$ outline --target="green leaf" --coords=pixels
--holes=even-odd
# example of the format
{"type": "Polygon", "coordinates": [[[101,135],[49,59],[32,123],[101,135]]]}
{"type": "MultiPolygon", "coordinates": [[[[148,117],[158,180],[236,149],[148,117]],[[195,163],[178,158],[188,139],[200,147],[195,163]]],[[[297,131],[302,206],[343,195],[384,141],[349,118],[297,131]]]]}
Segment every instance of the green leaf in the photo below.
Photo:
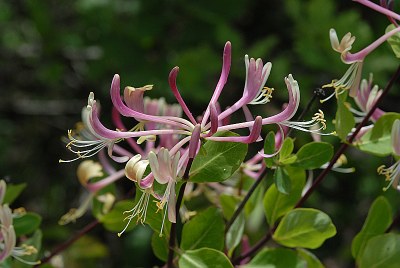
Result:
{"type": "Polygon", "coordinates": [[[221,194],[219,197],[219,199],[224,217],[228,220],[231,218],[234,213],[235,210],[238,203],[241,199],[238,197],[233,195],[221,194]]]}
{"type": "Polygon", "coordinates": [[[300,257],[301,256],[306,262],[306,266],[304,267],[311,268],[324,268],[323,264],[320,261],[314,254],[307,250],[301,248],[297,248],[297,251],[300,257]]]}
{"type": "Polygon", "coordinates": [[[3,204],[11,204],[21,193],[26,187],[27,185],[26,183],[22,183],[20,184],[7,184],[7,186],[5,196],[3,202],[3,204]]]}
{"type": "Polygon", "coordinates": [[[336,233],[336,229],[328,215],[321,211],[315,209],[303,208],[298,208],[289,212],[283,217],[276,230],[273,237],[276,242],[287,247],[300,247],[314,249],[320,247],[325,240],[335,235],[336,233]]]}
{"type": "Polygon", "coordinates": [[[363,226],[361,230],[355,237],[352,242],[352,247],[351,247],[353,258],[358,259],[362,255],[366,245],[369,239],[375,236],[385,233],[386,229],[389,227],[392,222],[392,210],[390,205],[386,198],[380,195],[374,202],[371,206],[367,217],[363,226]]]}
{"type": "Polygon", "coordinates": [[[387,113],[378,119],[374,125],[374,127],[364,135],[362,136],[361,140],[356,143],[357,147],[361,150],[370,153],[380,156],[384,156],[388,155],[392,153],[391,132],[392,127],[395,120],[400,118],[400,113],[395,113],[389,112],[391,113],[387,113]]]}
{"type": "Polygon", "coordinates": [[[197,215],[187,223],[183,226],[181,246],[182,250],[190,250],[205,247],[222,250],[224,245],[224,222],[221,214],[215,207],[210,207],[197,215]]]}
{"type": "Polygon", "coordinates": [[[324,164],[330,160],[333,154],[333,147],[331,144],[324,142],[312,142],[305,145],[300,148],[296,155],[298,160],[292,166],[297,166],[306,169],[315,169],[320,167],[324,164]]]}
{"type": "Polygon", "coordinates": [[[339,96],[338,101],[338,106],[335,119],[335,126],[337,135],[340,137],[342,141],[346,140],[347,136],[355,125],[355,120],[353,115],[348,108],[345,103],[345,99],[347,94],[341,94],[345,96],[339,96]]]}
{"type": "Polygon", "coordinates": [[[306,175],[304,170],[300,168],[286,167],[291,183],[291,191],[289,195],[281,193],[277,189],[275,184],[273,184],[269,187],[264,196],[263,203],[268,224],[271,226],[275,223],[277,219],[284,215],[293,208],[300,198],[303,189],[305,184],[305,179],[306,175]]]}
{"type": "Polygon", "coordinates": [[[295,155],[290,155],[290,156],[284,159],[280,160],[280,164],[283,165],[288,165],[292,164],[297,161],[297,156],[295,155]]]}
{"type": "Polygon", "coordinates": [[[281,193],[285,194],[289,194],[291,190],[291,184],[290,179],[285,169],[284,168],[279,166],[276,170],[275,170],[273,179],[278,191],[281,193]]]}
{"type": "MultiPolygon", "coordinates": [[[[252,213],[258,209],[264,210],[262,208],[262,202],[264,194],[266,189],[267,179],[262,179],[261,183],[260,184],[254,191],[245,205],[244,209],[246,218],[248,218],[252,213]]],[[[242,185],[244,190],[248,191],[254,184],[255,183],[254,178],[251,178],[247,176],[243,177],[242,185]]]]}
{"type": "Polygon", "coordinates": [[[13,219],[13,224],[17,237],[23,235],[29,234],[33,232],[38,228],[39,228],[41,221],[41,216],[38,214],[31,212],[27,212],[27,213],[21,216],[13,219]]]}
{"type": "Polygon", "coordinates": [[[169,252],[168,246],[168,242],[165,237],[160,237],[157,233],[153,233],[151,241],[151,245],[154,253],[156,257],[163,261],[167,261],[168,257],[168,250],[169,252]]]}
{"type": "Polygon", "coordinates": [[[282,146],[282,147],[279,153],[279,161],[281,161],[289,157],[293,151],[294,147],[294,142],[292,138],[286,138],[283,143],[282,146]]]}
{"type": "Polygon", "coordinates": [[[240,267],[247,268],[278,268],[282,267],[287,268],[296,268],[307,267],[305,260],[299,257],[295,251],[289,249],[281,248],[266,248],[261,251],[247,264],[240,267]]]}
{"type": "MultiPolygon", "coordinates": [[[[273,131],[270,131],[267,135],[264,142],[264,153],[267,154],[273,154],[275,151],[275,135],[273,131]]],[[[266,164],[267,167],[270,168],[273,166],[274,162],[274,157],[269,157],[271,158],[264,158],[264,160],[266,164]]]]}
{"type": "Polygon", "coordinates": [[[363,253],[361,256],[358,267],[361,268],[395,268],[399,267],[400,259],[400,235],[391,233],[373,237],[368,241],[363,253]]]}
{"type": "MultiPolygon", "coordinates": [[[[248,145],[246,144],[235,142],[221,142],[207,140],[203,146],[205,154],[198,154],[194,160],[190,172],[190,181],[195,182],[220,182],[227,179],[239,168],[247,153],[248,145]]],[[[236,134],[229,132],[219,133],[213,136],[235,136],[236,134]]]]}
{"type": "Polygon", "coordinates": [[[180,257],[179,262],[179,268],[207,268],[211,267],[220,268],[233,268],[233,266],[228,259],[225,254],[221,252],[214,249],[206,248],[201,248],[201,249],[185,251],[180,257]]]}
{"type": "Polygon", "coordinates": [[[226,234],[226,247],[228,250],[228,256],[232,256],[234,250],[240,243],[241,242],[244,231],[245,223],[245,217],[243,211],[242,211],[230,227],[226,234]]]}
{"type": "MultiPolygon", "coordinates": [[[[393,35],[387,40],[391,47],[394,53],[397,58],[400,58],[400,35],[397,31],[397,33],[393,35]]],[[[392,24],[390,24],[386,29],[385,31],[386,33],[396,28],[397,27],[392,24]]]]}
{"type": "MultiPolygon", "coordinates": [[[[226,248],[228,249],[228,255],[231,255],[236,247],[241,241],[242,236],[244,231],[244,227],[245,221],[244,213],[242,212],[235,221],[229,229],[226,234],[225,240],[226,244],[226,248]]],[[[236,196],[223,194],[219,196],[220,203],[224,217],[228,220],[232,217],[234,213],[238,203],[241,199],[236,196]]]]}

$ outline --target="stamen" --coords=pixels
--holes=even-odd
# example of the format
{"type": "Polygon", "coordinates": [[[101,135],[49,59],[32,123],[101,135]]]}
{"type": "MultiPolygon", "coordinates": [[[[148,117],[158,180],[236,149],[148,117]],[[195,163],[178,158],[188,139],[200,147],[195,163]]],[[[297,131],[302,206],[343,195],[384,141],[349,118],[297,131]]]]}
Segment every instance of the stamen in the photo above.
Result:
{"type": "Polygon", "coordinates": [[[385,176],[385,180],[390,182],[389,183],[385,188],[384,186],[383,191],[385,191],[389,189],[393,184],[396,180],[396,184],[398,184],[399,177],[400,173],[400,169],[399,168],[400,160],[393,165],[388,168],[385,168],[385,165],[383,165],[379,166],[377,170],[378,174],[383,175],[385,176]]]}
{"type": "Polygon", "coordinates": [[[263,87],[258,93],[256,96],[249,104],[255,105],[258,104],[265,104],[269,102],[272,97],[272,94],[275,88],[263,87]]]}
{"type": "Polygon", "coordinates": [[[133,218],[137,216],[137,224],[139,221],[143,224],[145,222],[147,211],[149,201],[150,197],[150,193],[146,191],[141,195],[141,196],[137,204],[130,210],[124,211],[123,214],[130,213],[132,214],[128,216],[123,221],[128,220],[128,221],[123,230],[117,234],[120,237],[127,229],[131,222],[133,218]]]}

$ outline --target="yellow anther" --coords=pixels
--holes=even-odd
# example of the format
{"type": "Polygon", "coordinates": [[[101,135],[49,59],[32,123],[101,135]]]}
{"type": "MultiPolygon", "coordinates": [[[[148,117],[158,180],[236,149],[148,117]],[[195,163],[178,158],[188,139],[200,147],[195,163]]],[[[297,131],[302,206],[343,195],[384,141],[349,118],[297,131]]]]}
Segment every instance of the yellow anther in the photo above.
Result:
{"type": "Polygon", "coordinates": [[[31,245],[22,244],[23,251],[23,255],[28,255],[35,254],[37,253],[37,249],[31,245]]]}
{"type": "Polygon", "coordinates": [[[24,207],[21,207],[13,210],[13,214],[17,214],[18,216],[22,216],[26,214],[26,211],[24,207]]]}

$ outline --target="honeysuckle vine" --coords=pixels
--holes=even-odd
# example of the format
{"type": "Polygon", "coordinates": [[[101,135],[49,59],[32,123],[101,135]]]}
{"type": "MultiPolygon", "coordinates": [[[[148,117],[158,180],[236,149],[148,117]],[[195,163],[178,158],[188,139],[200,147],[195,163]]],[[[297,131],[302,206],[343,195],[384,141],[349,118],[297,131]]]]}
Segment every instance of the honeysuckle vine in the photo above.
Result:
{"type": "MultiPolygon", "coordinates": [[[[59,224],[75,222],[93,205],[93,213],[97,218],[68,241],[62,244],[41,261],[47,262],[100,223],[121,236],[132,229],[138,223],[149,225],[154,231],[152,242],[155,254],[166,263],[166,267],[190,267],[202,262],[223,263],[222,267],[267,265],[271,263],[258,263],[272,248],[261,251],[272,238],[286,254],[294,254],[303,261],[301,250],[318,248],[323,242],[336,234],[336,228],[328,215],[321,210],[302,207],[331,171],[353,172],[354,168],[343,167],[347,159],[343,153],[351,146],[365,152],[394,156],[396,162],[390,167],[378,166],[378,173],[385,176],[387,182],[385,191],[392,187],[399,191],[400,115],[382,110],[378,106],[400,75],[400,66],[383,90],[374,84],[371,73],[368,79],[363,79],[363,67],[367,62],[367,56],[388,39],[399,36],[400,29],[396,23],[400,16],[391,10],[392,5],[382,0],[380,6],[366,0],[356,1],[388,17],[394,27],[360,51],[350,52],[356,38],[349,32],[340,39],[334,29],[328,31],[332,49],[340,54],[341,61],[349,66],[343,77],[317,89],[299,117],[294,119],[300,107],[300,86],[291,73],[283,78],[287,93],[284,105],[274,114],[253,113],[252,105],[271,105],[274,93],[281,90],[277,85],[272,86],[268,79],[272,73],[272,63],[244,55],[245,72],[242,94],[225,109],[219,102],[225,95],[232,63],[232,44],[228,41],[224,45],[220,75],[209,102],[201,114],[194,114],[179,90],[179,73],[186,74],[178,67],[172,68],[168,76],[168,85],[177,103],[167,103],[164,98],[151,99],[145,95],[158,87],[150,83],[140,87],[126,86],[121,88],[121,78],[117,73],[113,76],[109,92],[112,105],[112,128],[103,123],[100,105],[93,92],[89,93],[87,104],[81,111],[82,122],[66,134],[66,147],[75,156],[59,162],[64,163],[81,160],[76,175],[84,190],[82,204],[61,217],[59,224]],[[326,131],[332,127],[321,109],[308,120],[303,120],[317,98],[324,102],[336,96],[337,111],[334,121],[336,131],[326,131]],[[260,208],[260,203],[266,217],[262,223],[269,225],[265,235],[256,242],[245,227],[252,219],[251,213],[260,208]],[[119,200],[114,183],[124,178],[132,185],[128,200],[119,200]],[[385,149],[363,148],[363,144],[375,142],[371,136],[377,131],[388,133],[388,124],[392,133],[377,142],[385,149]],[[321,140],[321,136],[337,134],[342,143],[335,153],[332,145],[321,140]],[[309,143],[299,147],[294,135],[296,129],[311,134],[309,143]],[[286,232],[302,233],[303,228],[309,228],[310,238],[286,238],[286,232]],[[230,121],[235,113],[240,113],[241,121],[230,121]],[[193,200],[202,203],[199,210],[191,206],[193,200]],[[387,152],[387,142],[390,135],[392,151],[387,152]],[[268,173],[272,179],[261,186],[268,173]],[[322,97],[322,93],[328,92],[333,87],[334,92],[322,97]],[[311,176],[322,169],[315,179],[311,176]],[[248,150],[251,143],[257,145],[248,150]],[[265,136],[266,128],[271,131],[265,136]],[[116,228],[115,220],[120,220],[116,228]],[[302,223],[312,225],[304,227],[302,223]]],[[[10,256],[18,258],[26,248],[17,248],[12,231],[12,212],[7,204],[0,203],[1,236],[0,241],[0,261],[10,256]]],[[[5,188],[0,180],[0,202],[4,195],[5,188]]],[[[353,254],[360,268],[360,257],[353,254]]]]}

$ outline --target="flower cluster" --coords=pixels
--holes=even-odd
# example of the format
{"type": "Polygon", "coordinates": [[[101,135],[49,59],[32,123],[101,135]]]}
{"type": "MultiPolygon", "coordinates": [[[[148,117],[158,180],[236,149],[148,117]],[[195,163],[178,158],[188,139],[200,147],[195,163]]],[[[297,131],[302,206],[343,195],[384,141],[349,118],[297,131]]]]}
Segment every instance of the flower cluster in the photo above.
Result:
{"type": "MultiPolygon", "coordinates": [[[[245,56],[246,77],[242,97],[225,110],[221,110],[218,100],[228,79],[231,63],[231,43],[227,42],[224,49],[221,75],[208,105],[203,114],[195,119],[179,92],[177,84],[178,67],[173,68],[169,75],[169,85],[179,105],[168,105],[163,99],[152,100],[144,96],[145,92],[152,89],[152,85],[137,88],[127,86],[121,95],[119,74],[114,75],[110,89],[110,94],[113,105],[113,121],[118,129],[113,130],[104,126],[99,118],[100,108],[92,92],[88,98],[88,105],[82,110],[82,127],[76,131],[69,131],[67,148],[77,155],[75,159],[59,162],[67,162],[91,157],[98,153],[104,169],[108,169],[109,176],[99,181],[89,183],[85,179],[83,184],[90,192],[95,193],[124,175],[135,183],[143,194],[136,206],[128,212],[128,224],[134,217],[138,217],[138,221],[144,222],[149,201],[151,196],[158,200],[157,205],[158,210],[165,210],[164,215],[168,214],[169,221],[176,222],[175,201],[176,184],[181,178],[183,173],[188,167],[189,160],[194,158],[198,152],[202,139],[220,142],[237,142],[249,144],[262,140],[260,136],[263,125],[277,124],[281,128],[280,145],[284,137],[283,128],[289,127],[304,131],[319,133],[327,127],[323,112],[319,111],[308,121],[300,122],[290,121],[298,110],[300,99],[300,92],[298,84],[291,74],[284,79],[288,93],[288,102],[280,113],[267,117],[253,116],[247,105],[265,104],[271,101],[273,88],[265,86],[272,67],[271,63],[245,56]],[[103,149],[107,150],[108,156],[113,160],[120,163],[125,163],[125,170],[115,171],[107,161],[103,149]],[[229,117],[238,110],[243,110],[246,121],[238,123],[229,123],[229,117]],[[248,135],[223,136],[214,134],[218,132],[233,131],[248,128],[248,135]],[[121,116],[132,118],[136,125],[126,128],[122,121],[121,116]],[[166,186],[163,194],[155,193],[154,184],[166,186]],[[132,147],[133,153],[118,144],[124,140],[132,147]],[[187,119],[182,117],[182,113],[186,115],[187,119]]],[[[247,163],[246,173],[250,174],[260,167],[258,163],[263,157],[272,157],[261,153],[247,163]]],[[[79,217],[87,206],[86,202],[81,209],[75,210],[65,216],[60,222],[66,223],[79,217]]]]}

